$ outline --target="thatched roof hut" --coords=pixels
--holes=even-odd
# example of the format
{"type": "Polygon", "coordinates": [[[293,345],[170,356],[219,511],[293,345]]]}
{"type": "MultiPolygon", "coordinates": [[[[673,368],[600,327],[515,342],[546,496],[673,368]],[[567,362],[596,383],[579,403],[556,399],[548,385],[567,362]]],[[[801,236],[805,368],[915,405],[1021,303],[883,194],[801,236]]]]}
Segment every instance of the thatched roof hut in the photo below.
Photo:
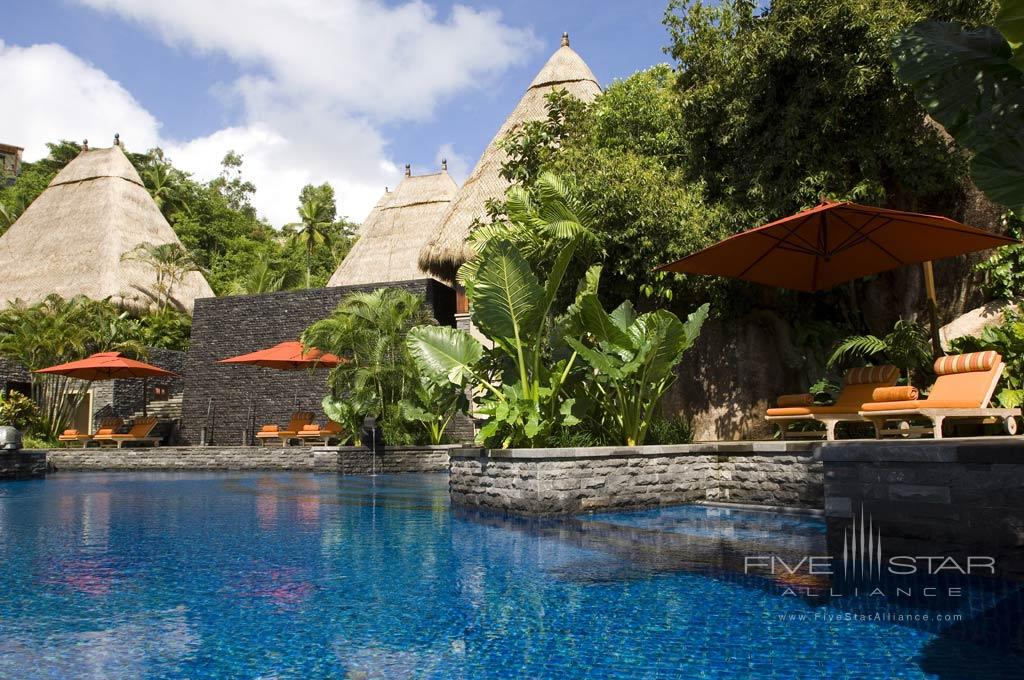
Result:
{"type": "MultiPolygon", "coordinates": [[[[154,244],[179,243],[175,233],[151,197],[119,144],[109,148],[85,149],[61,171],[0,239],[0,309],[16,298],[33,304],[55,293],[67,298],[82,294],[94,299],[110,298],[117,303],[138,309],[148,308],[154,303],[156,274],[149,264],[132,260],[122,260],[122,256],[144,243],[154,244]]],[[[183,309],[191,311],[196,298],[214,296],[211,288],[200,272],[190,272],[171,291],[172,299],[183,309]]]]}
{"type": "Polygon", "coordinates": [[[420,252],[419,261],[420,267],[445,281],[452,282],[459,266],[474,254],[465,243],[475,220],[486,220],[486,202],[503,196],[509,184],[499,173],[506,157],[498,143],[512,130],[525,122],[544,119],[547,115],[545,96],[554,90],[564,90],[583,101],[590,101],[600,93],[601,89],[595,77],[585,62],[569,45],[568,34],[563,34],[561,46],[545,64],[485,150],[463,186],[458,192],[436,228],[434,235],[420,252]]]}
{"type": "Polygon", "coordinates": [[[412,176],[407,165],[406,175],[394,191],[386,192],[363,223],[356,243],[328,282],[327,286],[339,286],[412,280],[428,277],[418,266],[419,253],[428,240],[435,232],[438,222],[458,190],[458,186],[449,175],[445,164],[441,172],[422,176],[412,176]]]}

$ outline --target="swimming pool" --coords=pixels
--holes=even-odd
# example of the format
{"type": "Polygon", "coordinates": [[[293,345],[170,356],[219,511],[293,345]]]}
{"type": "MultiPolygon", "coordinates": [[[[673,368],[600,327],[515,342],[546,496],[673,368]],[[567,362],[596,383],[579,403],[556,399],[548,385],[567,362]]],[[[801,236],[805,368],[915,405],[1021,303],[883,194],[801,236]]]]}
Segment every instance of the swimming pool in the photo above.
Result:
{"type": "MultiPolygon", "coordinates": [[[[866,598],[831,598],[827,603],[783,594],[782,583],[742,573],[742,556],[749,553],[814,554],[823,549],[826,528],[818,519],[694,506],[543,521],[517,520],[449,508],[446,475],[355,477],[304,474],[196,473],[65,473],[40,481],[0,483],[0,677],[191,678],[437,677],[688,678],[1021,678],[1021,593],[1017,585],[987,583],[962,603],[965,622],[940,624],[829,620],[872,609],[866,598]]],[[[886,611],[921,612],[920,606],[886,604],[886,611]]]]}

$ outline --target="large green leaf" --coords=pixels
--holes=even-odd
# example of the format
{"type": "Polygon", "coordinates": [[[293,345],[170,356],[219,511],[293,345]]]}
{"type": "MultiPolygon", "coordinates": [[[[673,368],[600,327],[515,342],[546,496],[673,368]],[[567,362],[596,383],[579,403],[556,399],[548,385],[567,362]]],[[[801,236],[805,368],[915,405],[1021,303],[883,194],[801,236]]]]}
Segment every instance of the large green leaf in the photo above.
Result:
{"type": "MultiPolygon", "coordinates": [[[[931,116],[949,132],[960,145],[974,152],[972,177],[976,185],[991,199],[1019,213],[1024,212],[1024,155],[1019,152],[1024,131],[1024,75],[1014,63],[1014,51],[1000,32],[991,26],[967,31],[960,24],[945,22],[923,22],[910,28],[897,39],[892,51],[898,76],[913,87],[917,98],[931,116]]],[[[1016,15],[1007,14],[1007,24],[1013,32],[1019,27],[1016,15]]]]}
{"type": "Polygon", "coordinates": [[[584,330],[592,334],[599,343],[606,343],[616,347],[635,351],[636,347],[629,336],[617,325],[610,315],[606,313],[597,296],[592,293],[583,297],[580,303],[580,311],[584,330]]]}
{"type": "Polygon", "coordinates": [[[479,329],[489,337],[517,338],[527,343],[527,334],[538,328],[545,292],[526,262],[513,247],[506,243],[496,243],[481,256],[476,277],[473,286],[473,319],[479,329]]]}
{"type": "Polygon", "coordinates": [[[462,386],[475,376],[475,370],[483,355],[483,347],[477,340],[464,331],[455,328],[436,326],[423,326],[412,329],[408,334],[407,345],[417,365],[425,376],[439,383],[446,381],[462,386]]]}
{"type": "Polygon", "coordinates": [[[1011,62],[1020,70],[1024,65],[1024,55],[1019,48],[1024,41],[1024,0],[1002,0],[1001,7],[996,19],[996,26],[1009,43],[1014,52],[1014,56],[1011,62]]]}
{"type": "Polygon", "coordinates": [[[638,328],[643,339],[643,351],[645,367],[643,377],[646,383],[651,384],[660,382],[669,376],[685,350],[689,348],[692,343],[683,324],[677,316],[665,310],[658,310],[652,313],[645,314],[638,318],[634,325],[638,328]]]}

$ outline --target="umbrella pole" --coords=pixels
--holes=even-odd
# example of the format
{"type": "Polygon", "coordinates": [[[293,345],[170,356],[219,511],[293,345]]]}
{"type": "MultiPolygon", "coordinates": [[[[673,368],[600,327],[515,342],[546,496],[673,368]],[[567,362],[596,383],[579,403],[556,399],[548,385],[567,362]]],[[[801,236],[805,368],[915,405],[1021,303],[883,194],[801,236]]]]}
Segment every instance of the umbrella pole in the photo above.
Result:
{"type": "Polygon", "coordinates": [[[148,378],[143,376],[143,404],[142,413],[144,418],[148,416],[147,410],[148,394],[148,378]]]}
{"type": "Polygon", "coordinates": [[[937,358],[944,355],[941,344],[938,321],[938,309],[933,266],[932,261],[927,261],[923,263],[923,269],[925,286],[928,299],[928,307],[930,320],[931,340],[933,355],[937,358]]]}

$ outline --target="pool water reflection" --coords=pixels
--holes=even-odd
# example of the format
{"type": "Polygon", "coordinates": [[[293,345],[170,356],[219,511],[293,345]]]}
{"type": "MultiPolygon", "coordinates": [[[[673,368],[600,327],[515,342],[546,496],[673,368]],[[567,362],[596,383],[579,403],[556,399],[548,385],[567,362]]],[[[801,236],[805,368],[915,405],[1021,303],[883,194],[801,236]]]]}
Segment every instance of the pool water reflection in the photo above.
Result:
{"type": "MultiPolygon", "coordinates": [[[[519,520],[449,508],[445,475],[354,477],[303,474],[157,473],[83,474],[57,474],[43,481],[0,483],[0,677],[210,677],[317,678],[639,677],[762,678],[837,677],[966,678],[1021,677],[1024,644],[1019,583],[974,583],[960,606],[967,619],[957,624],[827,621],[823,614],[842,615],[880,609],[863,597],[828,601],[782,595],[783,582],[742,573],[744,554],[820,554],[825,545],[825,524],[817,519],[693,506],[552,520],[519,520]]],[[[886,611],[925,612],[921,604],[885,603],[886,611]]]]}

